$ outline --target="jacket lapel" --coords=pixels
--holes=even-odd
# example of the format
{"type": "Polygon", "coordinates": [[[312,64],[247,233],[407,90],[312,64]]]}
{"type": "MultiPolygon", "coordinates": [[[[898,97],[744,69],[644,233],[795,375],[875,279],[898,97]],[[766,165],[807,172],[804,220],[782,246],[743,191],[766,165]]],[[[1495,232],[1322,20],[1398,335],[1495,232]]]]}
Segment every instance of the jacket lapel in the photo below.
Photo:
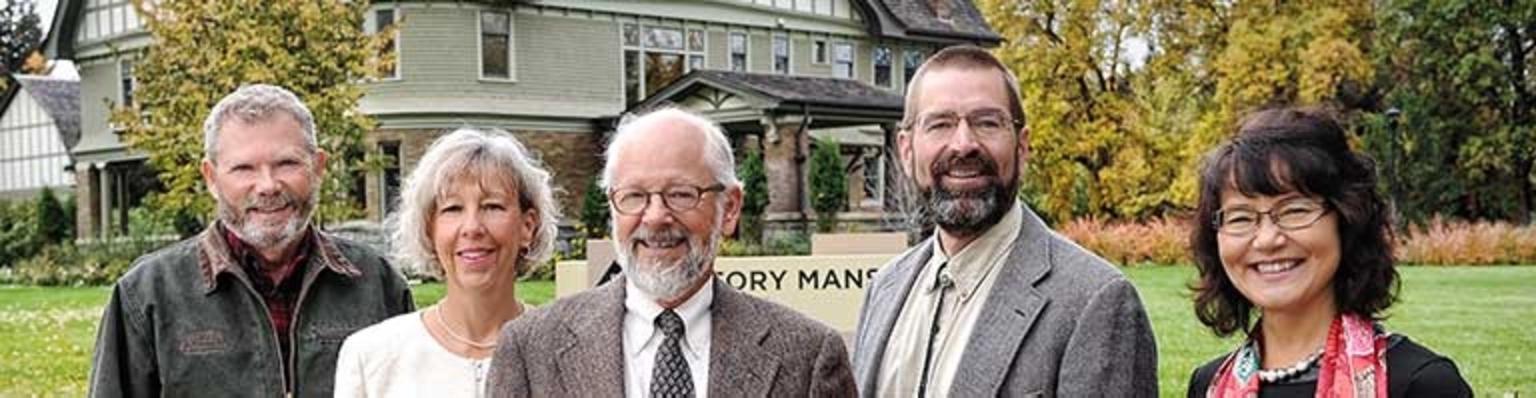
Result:
{"type": "Polygon", "coordinates": [[[761,312],[756,308],[757,304],[747,299],[744,294],[716,279],[712,281],[715,295],[711,310],[712,319],[709,379],[709,396],[768,396],[771,392],[771,381],[777,376],[779,357],[762,346],[772,333],[774,325],[759,316],[761,312]]]}
{"type": "Polygon", "coordinates": [[[620,276],[612,282],[597,288],[597,296],[589,309],[571,313],[565,317],[566,334],[557,342],[559,359],[554,360],[567,396],[624,396],[625,373],[622,338],[623,319],[624,281],[620,276]]]}
{"type": "MultiPolygon", "coordinates": [[[[892,262],[888,267],[879,271],[872,288],[875,294],[867,297],[864,306],[868,308],[869,314],[858,327],[860,332],[857,337],[854,363],[863,365],[854,367],[859,386],[875,386],[878,381],[879,367],[883,358],[887,342],[910,290],[920,272],[922,265],[928,261],[934,250],[934,237],[924,241],[908,253],[892,262]]],[[[867,391],[865,396],[873,395],[873,391],[867,391]]]]}
{"type": "Polygon", "coordinates": [[[1050,233],[1040,218],[1024,206],[1021,230],[998,274],[996,281],[978,318],[951,387],[950,396],[995,396],[1007,374],[1013,367],[1012,362],[1038,316],[1049,300],[1034,288],[1034,284],[1049,272],[1053,264],[1050,251],[1050,233]]]}

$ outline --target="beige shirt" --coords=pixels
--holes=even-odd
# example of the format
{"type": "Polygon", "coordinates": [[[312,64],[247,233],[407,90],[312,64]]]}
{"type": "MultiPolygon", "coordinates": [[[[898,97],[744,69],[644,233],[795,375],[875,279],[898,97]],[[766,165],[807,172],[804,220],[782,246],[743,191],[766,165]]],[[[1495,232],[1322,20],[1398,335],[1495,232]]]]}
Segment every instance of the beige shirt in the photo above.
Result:
{"type": "MultiPolygon", "coordinates": [[[[665,310],[630,282],[626,282],[625,311],[623,329],[623,342],[625,358],[625,396],[633,398],[649,397],[657,353],[666,336],[654,326],[655,318],[665,310]]],[[[712,321],[710,310],[713,300],[713,285],[711,281],[674,309],[684,323],[684,338],[679,343],[689,368],[695,397],[707,397],[712,321]]]]}
{"type": "Polygon", "coordinates": [[[926,397],[947,396],[976,322],[996,279],[996,275],[1020,232],[1022,211],[1016,203],[1000,221],[957,253],[948,254],[935,236],[935,249],[932,256],[920,272],[893,327],[879,369],[876,395],[883,397],[915,397],[921,383],[925,358],[940,294],[944,294],[944,308],[939,311],[938,331],[933,336],[932,354],[926,397]],[[940,287],[939,278],[945,278],[952,282],[940,287]],[[939,271],[941,265],[945,265],[942,276],[939,271]]]}

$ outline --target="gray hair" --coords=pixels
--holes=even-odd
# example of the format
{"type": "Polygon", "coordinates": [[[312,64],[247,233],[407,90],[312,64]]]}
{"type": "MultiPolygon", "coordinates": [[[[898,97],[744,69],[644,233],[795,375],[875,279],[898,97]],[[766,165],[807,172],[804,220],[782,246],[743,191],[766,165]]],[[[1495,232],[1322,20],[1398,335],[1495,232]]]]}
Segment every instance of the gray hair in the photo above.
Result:
{"type": "Polygon", "coordinates": [[[546,261],[553,251],[560,212],[554,200],[550,175],[516,138],[508,132],[497,129],[482,130],[469,127],[462,127],[435,140],[406,179],[399,200],[399,211],[391,220],[394,257],[403,266],[442,275],[442,267],[436,256],[428,229],[439,197],[450,189],[456,178],[471,177],[479,180],[481,184],[509,184],[516,188],[518,201],[523,210],[533,209],[538,217],[528,250],[521,258],[516,271],[521,276],[535,264],[546,261]]]}
{"type": "Polygon", "coordinates": [[[631,144],[637,137],[644,134],[637,126],[654,119],[675,118],[692,125],[704,133],[704,158],[716,182],[729,188],[740,187],[741,183],[735,173],[735,163],[731,144],[718,124],[698,114],[673,107],[666,107],[644,113],[628,115],[621,121],[609,143],[605,153],[605,162],[599,186],[605,189],[612,188],[614,174],[616,166],[614,161],[621,147],[631,144]]]}
{"type": "Polygon", "coordinates": [[[255,84],[243,86],[219,101],[212,110],[203,123],[204,142],[204,156],[211,161],[215,161],[215,151],[223,124],[231,118],[247,124],[271,120],[280,112],[293,118],[302,128],[307,149],[313,152],[318,150],[314,120],[310,111],[294,93],[281,87],[265,84],[255,84]]]}

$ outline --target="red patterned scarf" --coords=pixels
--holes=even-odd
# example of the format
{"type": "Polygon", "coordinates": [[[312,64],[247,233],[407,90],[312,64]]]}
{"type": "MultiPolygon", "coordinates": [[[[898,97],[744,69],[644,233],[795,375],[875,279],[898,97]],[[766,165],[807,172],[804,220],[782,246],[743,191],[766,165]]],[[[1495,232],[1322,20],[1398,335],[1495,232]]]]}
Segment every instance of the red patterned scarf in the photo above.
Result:
{"type": "MultiPolygon", "coordinates": [[[[1315,396],[1321,398],[1387,398],[1386,364],[1385,360],[1387,333],[1377,333],[1374,323],[1358,315],[1342,314],[1331,323],[1323,354],[1319,360],[1319,370],[1315,396]]],[[[1260,387],[1259,333],[1254,333],[1252,337],[1223,361],[1207,391],[1207,398],[1244,398],[1257,397],[1260,387]]]]}

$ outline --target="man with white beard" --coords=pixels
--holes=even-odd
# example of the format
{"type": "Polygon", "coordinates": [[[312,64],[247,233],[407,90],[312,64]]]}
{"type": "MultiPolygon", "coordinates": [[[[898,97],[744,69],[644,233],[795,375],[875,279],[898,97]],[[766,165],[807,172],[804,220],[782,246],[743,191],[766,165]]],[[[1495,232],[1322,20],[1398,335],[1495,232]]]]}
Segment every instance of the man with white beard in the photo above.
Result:
{"type": "Polygon", "coordinates": [[[205,119],[202,176],[217,205],[217,219],[203,233],[141,257],[116,285],[100,324],[90,380],[91,397],[211,396],[331,396],[337,353],[341,342],[353,331],[415,308],[404,280],[383,258],[368,247],[321,232],[310,223],[319,195],[327,154],[317,146],[313,116],[292,92],[272,85],[247,85],[222,99],[205,119]]]}
{"type": "Polygon", "coordinates": [[[496,397],[688,397],[729,396],[847,397],[855,394],[845,346],[836,331],[786,307],[744,294],[715,278],[712,266],[723,231],[734,231],[741,211],[742,192],[728,140],[717,125],[697,115],[675,109],[663,109],[622,122],[607,149],[601,185],[607,190],[617,253],[624,275],[594,289],[562,299],[506,324],[494,355],[489,392],[496,397]]]}

